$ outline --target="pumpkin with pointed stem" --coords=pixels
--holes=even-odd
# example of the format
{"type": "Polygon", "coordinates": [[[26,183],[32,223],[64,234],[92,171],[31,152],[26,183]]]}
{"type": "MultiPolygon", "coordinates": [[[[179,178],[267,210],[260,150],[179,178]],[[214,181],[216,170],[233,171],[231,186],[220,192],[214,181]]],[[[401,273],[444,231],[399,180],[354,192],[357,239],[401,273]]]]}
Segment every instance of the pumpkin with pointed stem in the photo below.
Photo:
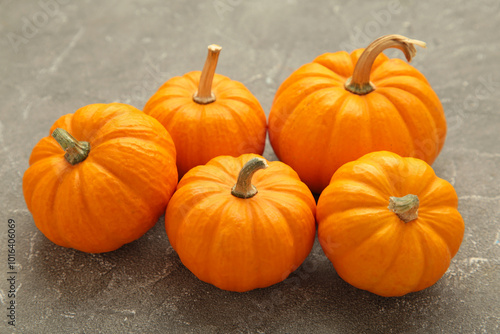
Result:
{"type": "Polygon", "coordinates": [[[340,277],[355,287],[366,290],[382,296],[399,296],[424,289],[436,283],[449,267],[451,260],[458,250],[464,234],[464,222],[457,209],[458,199],[452,184],[436,176],[431,167],[424,161],[414,158],[403,158],[392,152],[373,152],[355,161],[347,163],[336,171],[327,187],[320,196],[317,208],[318,238],[325,253],[334,266],[340,277]]]}
{"type": "Polygon", "coordinates": [[[446,124],[442,105],[424,76],[412,66],[399,59],[390,59],[381,53],[386,48],[397,48],[403,51],[409,62],[415,54],[415,45],[424,47],[425,43],[397,35],[387,35],[376,40],[365,49],[354,50],[351,54],[346,52],[326,53],[300,68],[284,81],[276,93],[269,117],[269,135],[272,146],[279,159],[293,168],[313,192],[320,193],[328,184],[335,170],[347,162],[352,161],[370,152],[386,150],[405,156],[418,157],[431,165],[439,153],[444,143],[446,132],[446,124]]]}
{"type": "Polygon", "coordinates": [[[108,252],[137,239],[152,227],[163,213],[170,198],[175,189],[178,180],[175,162],[175,146],[169,134],[159,122],[132,106],[116,103],[106,104],[92,104],[59,118],[50,129],[51,135],[40,140],[33,149],[29,161],[30,166],[23,176],[23,191],[27,206],[33,216],[36,225],[47,238],[58,245],[92,253],[108,252]]]}
{"type": "Polygon", "coordinates": [[[245,153],[251,153],[262,154],[265,146],[266,128],[266,116],[259,102],[243,84],[215,73],[218,58],[221,47],[216,45],[210,45],[206,62],[202,72],[198,71],[190,72],[180,77],[175,77],[167,81],[150,99],[144,107],[144,112],[159,120],[171,134],[177,148],[177,164],[180,177],[184,175],[188,170],[198,165],[204,164],[214,157],[221,155],[238,156],[245,153]]]}
{"type": "Polygon", "coordinates": [[[212,159],[205,165],[193,168],[180,181],[177,189],[168,206],[165,217],[166,230],[171,244],[186,267],[201,280],[212,284],[222,289],[241,292],[268,286],[282,281],[303,262],[311,250],[315,236],[315,201],[310,191],[291,168],[280,162],[268,162],[258,155],[246,154],[239,157],[222,156],[212,159]]]}

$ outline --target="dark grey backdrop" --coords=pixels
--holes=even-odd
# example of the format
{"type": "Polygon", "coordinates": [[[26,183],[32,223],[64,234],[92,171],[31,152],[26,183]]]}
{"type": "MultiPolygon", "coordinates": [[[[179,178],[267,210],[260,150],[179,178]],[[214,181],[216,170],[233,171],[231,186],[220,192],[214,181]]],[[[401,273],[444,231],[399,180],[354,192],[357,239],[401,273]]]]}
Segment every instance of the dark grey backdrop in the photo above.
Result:
{"type": "MultiPolygon", "coordinates": [[[[220,0],[198,1],[102,1],[50,0],[32,1],[2,0],[0,4],[0,216],[0,333],[227,333],[493,333],[499,331],[499,228],[500,206],[499,183],[500,75],[499,54],[500,2],[496,0],[466,1],[310,1],[220,0]],[[59,247],[48,241],[36,228],[22,196],[22,177],[32,148],[58,117],[90,103],[120,101],[142,108],[150,95],[168,78],[201,68],[206,55],[206,46],[215,42],[223,47],[217,72],[242,82],[255,94],[268,114],[276,88],[294,70],[322,53],[362,47],[375,38],[386,33],[397,33],[428,42],[427,50],[420,49],[412,64],[425,74],[444,104],[449,127],[446,144],[434,167],[438,175],[454,184],[460,199],[459,208],[466,222],[464,243],[444,277],[431,288],[399,298],[383,298],[351,287],[338,277],[317,243],[305,263],[284,282],[268,288],[240,294],[222,291],[198,280],[182,265],[167,241],[162,219],[144,237],[112,253],[93,255],[59,247]],[[7,325],[8,284],[7,280],[7,219],[16,220],[17,278],[17,328],[7,325]]],[[[267,158],[276,159],[268,145],[265,152],[267,158]]],[[[397,50],[388,55],[401,57],[397,50]]]]}

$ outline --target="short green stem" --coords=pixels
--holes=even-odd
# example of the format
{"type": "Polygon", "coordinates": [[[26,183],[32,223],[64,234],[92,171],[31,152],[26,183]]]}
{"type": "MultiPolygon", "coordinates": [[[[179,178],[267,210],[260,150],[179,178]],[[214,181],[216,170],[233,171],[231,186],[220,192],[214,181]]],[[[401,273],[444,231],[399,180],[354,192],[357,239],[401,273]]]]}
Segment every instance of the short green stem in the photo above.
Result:
{"type": "Polygon", "coordinates": [[[52,133],[52,137],[56,140],[65,152],[64,158],[72,165],[74,165],[83,161],[86,159],[90,151],[90,145],[88,142],[76,140],[70,133],[65,130],[61,128],[56,128],[52,133]]]}
{"type": "Polygon", "coordinates": [[[255,186],[251,182],[252,178],[255,172],[261,169],[264,169],[268,167],[268,165],[265,159],[256,157],[248,161],[243,167],[240,172],[236,183],[231,190],[231,194],[236,197],[245,199],[250,198],[256,195],[258,191],[255,186]]]}
{"type": "Polygon", "coordinates": [[[346,80],[345,85],[345,89],[351,92],[352,93],[359,95],[365,95],[375,90],[375,86],[370,82],[360,84],[358,83],[352,83],[352,77],[346,80]]]}
{"type": "Polygon", "coordinates": [[[417,195],[409,194],[402,197],[389,197],[389,204],[388,209],[395,213],[401,220],[407,223],[418,218],[419,199],[417,195]]]}

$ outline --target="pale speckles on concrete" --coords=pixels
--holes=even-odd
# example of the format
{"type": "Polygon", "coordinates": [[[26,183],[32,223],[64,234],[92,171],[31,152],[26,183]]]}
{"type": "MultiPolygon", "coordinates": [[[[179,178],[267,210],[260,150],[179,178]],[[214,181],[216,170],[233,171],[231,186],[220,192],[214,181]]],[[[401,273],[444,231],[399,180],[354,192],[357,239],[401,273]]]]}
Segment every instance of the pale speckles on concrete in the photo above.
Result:
{"type": "Polygon", "coordinates": [[[79,27],[78,31],[76,33],[72,38],[68,44],[67,47],[62,50],[53,61],[51,65],[48,69],[47,72],[52,73],[56,72],[58,69],[60,64],[68,55],[70,51],[74,48],[76,44],[81,38],[85,31],[84,27],[79,27]]]}

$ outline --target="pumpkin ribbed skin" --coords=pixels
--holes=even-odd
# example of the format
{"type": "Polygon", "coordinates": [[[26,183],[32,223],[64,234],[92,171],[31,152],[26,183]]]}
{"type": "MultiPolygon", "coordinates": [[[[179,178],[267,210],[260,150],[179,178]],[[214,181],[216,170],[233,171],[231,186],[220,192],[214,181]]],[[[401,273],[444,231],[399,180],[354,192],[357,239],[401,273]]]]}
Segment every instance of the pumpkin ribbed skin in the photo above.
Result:
{"type": "Polygon", "coordinates": [[[46,237],[58,245],[77,249],[85,252],[96,253],[111,251],[138,238],[151,228],[162,214],[176,186],[178,178],[175,162],[175,148],[170,136],[161,124],[132,106],[117,103],[88,105],[58,119],[51,128],[50,134],[57,128],[65,129],[80,141],[90,142],[90,152],[87,159],[72,166],[64,157],[64,152],[55,139],[50,136],[41,139],[32,151],[29,161],[30,166],[25,173],[23,179],[23,189],[25,200],[37,226],[46,237]]]}
{"type": "Polygon", "coordinates": [[[339,168],[332,178],[331,182],[320,196],[317,209],[318,238],[325,253],[334,266],[339,276],[352,285],[382,296],[399,296],[424,289],[436,283],[448,268],[452,257],[457,253],[464,234],[464,222],[457,209],[458,199],[454,189],[450,183],[437,177],[431,167],[423,161],[415,158],[403,158],[391,152],[375,152],[364,156],[339,168]],[[418,218],[408,222],[401,220],[388,206],[390,196],[401,197],[410,193],[419,197],[418,218]]]}
{"type": "Polygon", "coordinates": [[[177,163],[179,175],[184,175],[190,168],[207,163],[211,159],[220,155],[238,156],[245,153],[251,153],[262,154],[265,146],[266,129],[266,116],[259,102],[242,83],[232,80],[223,75],[215,74],[213,78],[212,91],[216,98],[214,102],[206,104],[199,104],[193,100],[193,95],[197,92],[201,71],[193,71],[181,76],[172,78],[162,85],[159,89],[150,99],[144,107],[144,112],[159,120],[170,133],[175,143],[177,151],[177,163]]]}
{"type": "Polygon", "coordinates": [[[268,162],[269,168],[256,172],[251,182],[259,191],[254,197],[244,199],[233,196],[230,191],[237,180],[238,174],[246,162],[258,155],[246,154],[237,158],[223,156],[213,159],[206,165],[193,168],[180,181],[177,189],[168,206],[165,217],[166,229],[171,245],[177,252],[183,264],[201,280],[212,284],[224,290],[245,291],[268,286],[282,281],[303,262],[311,250],[315,235],[315,201],[307,186],[301,182],[297,175],[291,168],[280,162],[268,162]]]}
{"type": "Polygon", "coordinates": [[[293,168],[313,192],[320,193],[328,184],[335,170],[347,162],[352,161],[370,152],[386,150],[405,156],[418,157],[431,165],[439,153],[444,143],[446,132],[446,124],[442,105],[424,76],[412,66],[399,59],[390,59],[383,54],[379,54],[371,69],[371,81],[376,87],[374,91],[364,95],[354,94],[344,88],[347,79],[353,75],[354,67],[364,49],[359,49],[350,54],[346,52],[327,53],[318,57],[311,63],[302,66],[283,82],[276,93],[269,117],[269,133],[271,144],[279,159],[293,168]],[[307,138],[307,140],[297,140],[297,138],[307,138]]]}

